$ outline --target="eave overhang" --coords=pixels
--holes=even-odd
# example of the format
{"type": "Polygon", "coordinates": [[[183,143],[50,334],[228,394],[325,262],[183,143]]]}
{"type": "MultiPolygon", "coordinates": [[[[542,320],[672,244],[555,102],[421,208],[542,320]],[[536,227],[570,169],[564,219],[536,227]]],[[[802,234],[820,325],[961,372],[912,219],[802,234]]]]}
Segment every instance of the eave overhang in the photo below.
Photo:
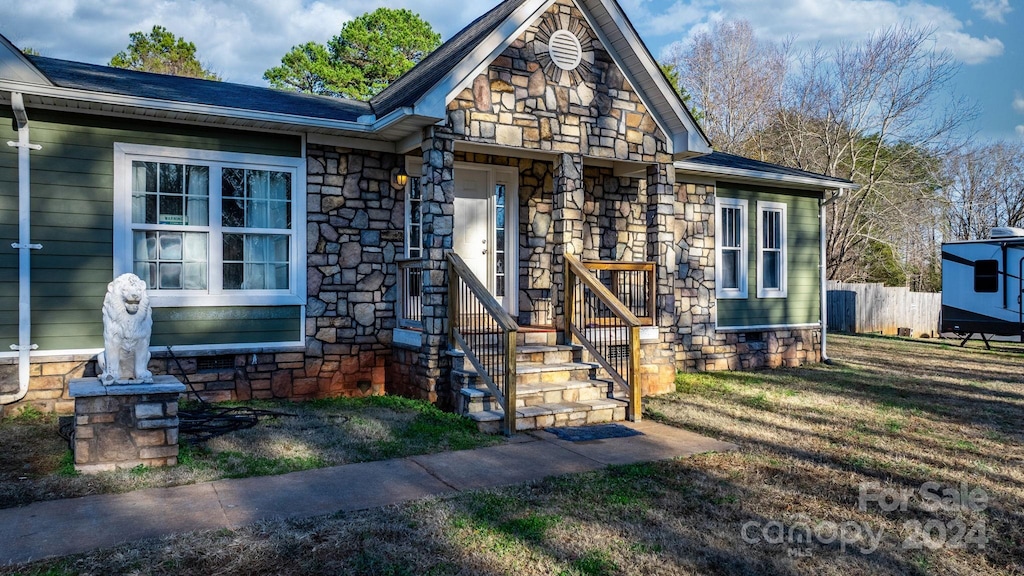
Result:
{"type": "Polygon", "coordinates": [[[684,161],[676,161],[674,165],[678,182],[680,174],[707,178],[724,181],[760,185],[783,185],[789,188],[796,189],[823,192],[842,190],[858,190],[861,186],[853,182],[827,177],[817,177],[810,174],[803,176],[721,166],[712,166],[684,161]]]}

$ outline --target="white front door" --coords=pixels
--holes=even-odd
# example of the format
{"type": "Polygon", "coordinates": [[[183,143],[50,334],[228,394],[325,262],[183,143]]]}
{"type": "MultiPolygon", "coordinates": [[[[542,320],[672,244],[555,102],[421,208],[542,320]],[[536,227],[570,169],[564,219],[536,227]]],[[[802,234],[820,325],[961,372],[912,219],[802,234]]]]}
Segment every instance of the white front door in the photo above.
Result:
{"type": "Polygon", "coordinates": [[[482,165],[457,163],[455,173],[454,232],[453,249],[509,313],[516,313],[517,298],[507,298],[506,295],[516,294],[518,281],[516,264],[518,239],[518,197],[517,192],[518,172],[514,169],[482,165]]]}

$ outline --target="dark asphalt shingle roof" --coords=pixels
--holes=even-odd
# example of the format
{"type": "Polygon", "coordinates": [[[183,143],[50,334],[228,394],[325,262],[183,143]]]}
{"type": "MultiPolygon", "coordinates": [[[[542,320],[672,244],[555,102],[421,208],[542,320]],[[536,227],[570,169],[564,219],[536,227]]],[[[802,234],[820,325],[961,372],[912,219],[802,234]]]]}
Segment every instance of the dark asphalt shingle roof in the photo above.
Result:
{"type": "Polygon", "coordinates": [[[30,55],[29,60],[54,84],[58,87],[171,101],[308,117],[329,120],[354,122],[361,116],[373,113],[369,105],[358,101],[310,95],[261,87],[149,73],[30,55]]]}
{"type": "Polygon", "coordinates": [[[687,159],[685,163],[694,164],[711,168],[718,167],[753,171],[784,176],[811,178],[846,185],[854,184],[851,181],[822,175],[811,172],[756,160],[736,155],[716,151],[707,155],[687,159]]]}
{"type": "Polygon", "coordinates": [[[496,29],[518,8],[527,0],[505,0],[497,6],[477,19],[450,39],[370,101],[373,108],[379,118],[401,107],[411,106],[447,74],[473,50],[485,38],[496,29]]]}

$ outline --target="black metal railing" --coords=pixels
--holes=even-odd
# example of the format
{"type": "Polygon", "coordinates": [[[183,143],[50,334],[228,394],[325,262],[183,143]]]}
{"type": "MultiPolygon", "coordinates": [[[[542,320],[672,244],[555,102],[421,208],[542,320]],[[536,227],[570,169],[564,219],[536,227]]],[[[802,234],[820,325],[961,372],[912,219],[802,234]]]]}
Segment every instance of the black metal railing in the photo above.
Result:
{"type": "Polygon", "coordinates": [[[589,270],[593,272],[601,283],[640,320],[643,325],[653,325],[655,317],[656,295],[656,266],[654,262],[615,262],[596,260],[586,260],[581,263],[589,270]]]}
{"type": "Polygon", "coordinates": [[[608,287],[599,281],[596,275],[573,256],[566,254],[564,258],[565,264],[565,342],[570,342],[574,336],[618,384],[626,388],[629,405],[626,417],[633,422],[641,419],[640,355],[639,333],[641,322],[633,312],[610,291],[608,287]]]}
{"type": "Polygon", "coordinates": [[[511,436],[516,430],[516,340],[518,325],[472,272],[458,254],[450,251],[447,256],[449,272],[449,303],[450,345],[461,349],[473,366],[479,378],[485,383],[504,411],[503,433],[511,436]]]}
{"type": "Polygon", "coordinates": [[[422,284],[423,262],[418,260],[398,260],[399,281],[400,287],[398,302],[398,323],[401,328],[422,328],[422,284]]]}

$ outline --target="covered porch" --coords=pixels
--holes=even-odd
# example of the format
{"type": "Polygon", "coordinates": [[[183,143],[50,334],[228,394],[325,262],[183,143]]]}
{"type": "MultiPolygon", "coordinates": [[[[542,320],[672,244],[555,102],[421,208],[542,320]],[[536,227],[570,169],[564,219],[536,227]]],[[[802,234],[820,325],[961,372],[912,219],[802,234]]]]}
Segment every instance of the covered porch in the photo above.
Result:
{"type": "Polygon", "coordinates": [[[406,192],[408,259],[399,260],[395,362],[411,364],[408,373],[424,393],[437,392],[437,401],[505,432],[550,425],[640,418],[642,393],[672,388],[675,316],[672,277],[678,257],[674,228],[674,181],[671,163],[616,162],[574,154],[543,154],[476,146],[435,129],[424,149],[422,170],[414,174],[406,192]],[[432,154],[438,141],[442,146],[441,155],[432,154]]]}

